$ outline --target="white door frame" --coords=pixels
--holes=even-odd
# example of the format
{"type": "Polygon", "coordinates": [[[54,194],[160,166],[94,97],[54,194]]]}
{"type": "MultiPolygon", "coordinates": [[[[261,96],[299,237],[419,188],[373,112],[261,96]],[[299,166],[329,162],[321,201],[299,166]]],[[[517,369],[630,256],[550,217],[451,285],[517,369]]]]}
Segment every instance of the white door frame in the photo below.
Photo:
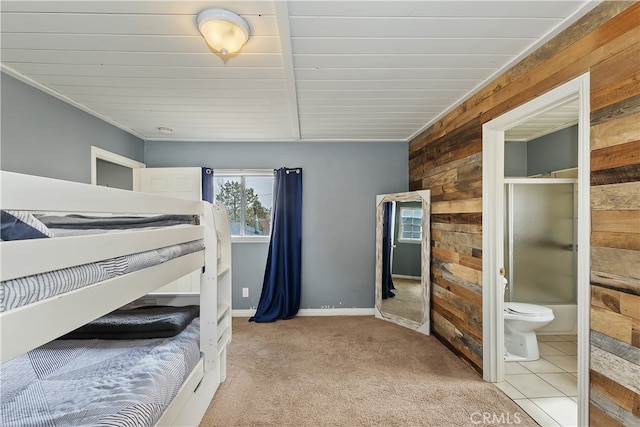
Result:
{"type": "Polygon", "coordinates": [[[590,266],[590,82],[588,72],[483,125],[483,221],[483,379],[489,382],[499,382],[504,380],[504,366],[503,283],[501,279],[504,259],[502,218],[504,210],[504,132],[534,116],[576,97],[579,103],[578,124],[578,254],[577,258],[578,346],[577,366],[578,370],[578,425],[588,425],[589,391],[589,351],[590,266]]]}
{"type": "Polygon", "coordinates": [[[132,169],[145,168],[145,164],[109,151],[100,148],[95,146],[91,146],[91,185],[97,185],[97,163],[98,159],[102,160],[132,169]]]}

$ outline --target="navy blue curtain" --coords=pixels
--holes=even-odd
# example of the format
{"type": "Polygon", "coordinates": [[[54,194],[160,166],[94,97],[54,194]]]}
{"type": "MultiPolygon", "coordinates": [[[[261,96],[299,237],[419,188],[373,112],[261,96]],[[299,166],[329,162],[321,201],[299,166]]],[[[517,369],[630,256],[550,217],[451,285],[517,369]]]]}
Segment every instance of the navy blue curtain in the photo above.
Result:
{"type": "Polygon", "coordinates": [[[275,170],[271,239],[269,244],[268,257],[260,300],[255,315],[248,321],[261,322],[272,322],[279,319],[288,319],[293,317],[297,314],[300,305],[301,283],[302,194],[302,169],[279,168],[275,170]]]}
{"type": "Polygon", "coordinates": [[[213,204],[213,169],[204,167],[201,168],[202,182],[202,200],[207,201],[213,204]]]}
{"type": "Polygon", "coordinates": [[[395,296],[391,289],[395,289],[393,283],[391,269],[391,253],[392,239],[393,202],[384,202],[383,205],[382,241],[382,298],[385,299],[390,298],[395,296]]]}

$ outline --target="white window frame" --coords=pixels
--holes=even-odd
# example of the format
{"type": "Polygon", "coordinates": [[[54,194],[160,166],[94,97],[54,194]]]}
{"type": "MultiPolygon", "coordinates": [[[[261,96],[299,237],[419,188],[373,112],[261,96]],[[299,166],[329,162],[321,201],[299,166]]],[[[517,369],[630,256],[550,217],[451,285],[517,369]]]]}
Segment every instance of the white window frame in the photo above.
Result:
{"type": "MultiPolygon", "coordinates": [[[[398,242],[404,243],[421,244],[422,242],[423,224],[424,218],[421,217],[420,230],[420,236],[417,238],[403,238],[404,226],[402,219],[403,219],[403,211],[409,210],[412,211],[418,211],[422,214],[422,207],[401,207],[399,213],[399,223],[398,238],[398,242]]],[[[414,218],[414,216],[411,217],[414,218]]]]}
{"type": "MultiPolygon", "coordinates": [[[[243,183],[242,187],[244,191],[244,181],[245,177],[274,176],[274,169],[214,169],[214,183],[216,178],[223,177],[241,177],[243,183]]],[[[251,236],[241,235],[243,236],[235,235],[231,235],[231,243],[268,243],[270,240],[270,235],[262,236],[264,235],[257,236],[253,235],[251,236]]],[[[216,194],[214,187],[214,199],[216,194]]],[[[273,218],[271,218],[271,227],[272,223],[273,218]]],[[[244,200],[244,194],[242,196],[244,200]]],[[[273,203],[272,205],[272,211],[273,209],[273,203]]]]}

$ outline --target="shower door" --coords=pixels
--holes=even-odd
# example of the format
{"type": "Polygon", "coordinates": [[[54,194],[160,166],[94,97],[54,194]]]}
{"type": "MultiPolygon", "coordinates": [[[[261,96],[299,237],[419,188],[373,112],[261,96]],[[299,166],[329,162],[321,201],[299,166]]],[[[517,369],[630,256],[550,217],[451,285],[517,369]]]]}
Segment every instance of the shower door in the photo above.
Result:
{"type": "Polygon", "coordinates": [[[576,263],[577,265],[576,228],[576,187],[575,180],[534,178],[505,180],[506,201],[505,230],[505,263],[509,287],[504,300],[538,304],[575,304],[577,296],[576,263]]]}

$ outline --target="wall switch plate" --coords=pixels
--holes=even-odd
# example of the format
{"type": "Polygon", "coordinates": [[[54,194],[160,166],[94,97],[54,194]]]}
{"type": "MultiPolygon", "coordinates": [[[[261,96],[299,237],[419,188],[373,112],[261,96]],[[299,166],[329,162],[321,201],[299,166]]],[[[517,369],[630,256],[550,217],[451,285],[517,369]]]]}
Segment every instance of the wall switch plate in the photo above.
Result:
{"type": "Polygon", "coordinates": [[[249,289],[247,288],[242,288],[242,297],[246,298],[247,297],[249,296],[249,289]]]}

